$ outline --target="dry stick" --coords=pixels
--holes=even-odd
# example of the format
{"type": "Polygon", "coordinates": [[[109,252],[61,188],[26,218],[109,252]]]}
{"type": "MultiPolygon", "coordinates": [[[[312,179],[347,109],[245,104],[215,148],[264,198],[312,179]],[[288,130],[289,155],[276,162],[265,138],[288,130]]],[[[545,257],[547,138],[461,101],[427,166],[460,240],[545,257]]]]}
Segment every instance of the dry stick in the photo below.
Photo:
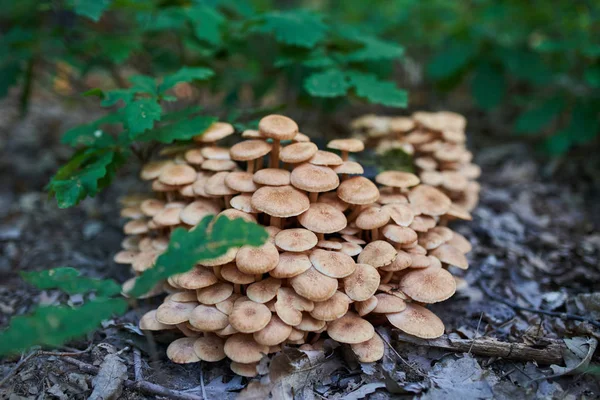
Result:
{"type": "Polygon", "coordinates": [[[141,355],[140,351],[136,346],[133,350],[134,366],[134,373],[135,381],[141,381],[143,380],[141,360],[141,355]]]}
{"type": "Polygon", "coordinates": [[[419,375],[424,377],[428,376],[418,369],[414,367],[398,353],[398,352],[387,340],[384,336],[384,335],[380,333],[376,329],[376,333],[388,347],[405,365],[419,375]]]}
{"type": "MultiPolygon", "coordinates": [[[[143,380],[136,382],[128,379],[124,382],[124,386],[129,389],[134,390],[151,395],[167,397],[168,398],[178,400],[203,400],[203,398],[195,395],[182,393],[177,391],[166,388],[160,385],[154,384],[143,380]]],[[[82,371],[89,374],[97,375],[99,371],[99,368],[80,361],[70,357],[64,357],[62,360],[78,367],[82,371]]]]}
{"type": "Polygon", "coordinates": [[[498,341],[494,339],[483,337],[476,339],[465,339],[451,338],[446,335],[436,339],[422,339],[398,332],[397,337],[399,341],[417,345],[439,348],[455,352],[470,352],[476,355],[491,357],[499,357],[511,360],[524,361],[535,361],[539,364],[547,365],[552,364],[561,364],[563,359],[563,351],[567,348],[562,340],[542,339],[540,344],[532,346],[521,343],[511,343],[498,341]]]}
{"type": "Polygon", "coordinates": [[[507,305],[512,308],[528,312],[539,314],[547,315],[557,317],[563,319],[580,321],[587,322],[596,327],[600,328],[600,321],[585,317],[573,314],[543,310],[531,307],[521,306],[496,294],[482,281],[480,281],[479,285],[486,295],[494,300],[502,303],[507,305]]]}

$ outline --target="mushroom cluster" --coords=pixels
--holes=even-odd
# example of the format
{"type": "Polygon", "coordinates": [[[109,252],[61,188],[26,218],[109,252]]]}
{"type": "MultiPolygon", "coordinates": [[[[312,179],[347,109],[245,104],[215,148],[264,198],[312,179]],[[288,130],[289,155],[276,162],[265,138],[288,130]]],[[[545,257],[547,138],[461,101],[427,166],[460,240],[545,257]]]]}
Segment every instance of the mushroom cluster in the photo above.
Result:
{"type": "Polygon", "coordinates": [[[390,150],[399,148],[413,156],[413,165],[422,183],[438,188],[448,195],[454,203],[469,211],[475,208],[478,202],[480,187],[476,180],[481,174],[480,167],[472,162],[473,154],[465,147],[466,137],[465,132],[466,120],[463,116],[456,113],[444,111],[432,113],[419,111],[414,113],[409,117],[393,117],[379,116],[371,114],[360,117],[352,122],[352,128],[358,137],[364,140],[367,146],[374,148],[377,153],[383,154],[390,150]]]}
{"type": "Polygon", "coordinates": [[[409,334],[424,338],[437,338],[445,332],[443,322],[425,306],[445,300],[454,294],[457,282],[449,270],[451,266],[466,270],[468,264],[465,255],[471,248],[468,240],[444,225],[452,219],[470,219],[470,215],[436,187],[424,184],[415,174],[396,171],[382,172],[372,181],[362,176],[363,166],[349,159],[351,153],[363,151],[364,144],[358,139],[338,139],[328,143],[329,151],[321,150],[298,130],[297,124],[286,116],[268,115],[260,121],[258,131],[243,131],[244,139],[227,150],[217,147],[215,142],[234,131],[228,124],[216,125],[197,139],[197,147],[169,154],[169,160],[150,163],[142,169],[142,178],[151,180],[157,198],[140,201],[125,208],[123,215],[133,219],[125,225],[125,232],[131,235],[123,243],[124,250],[116,255],[117,262],[131,264],[136,272],[151,268],[158,255],[165,250],[170,229],[175,226],[193,227],[206,214],[220,214],[256,222],[265,226],[270,238],[263,246],[237,248],[216,259],[203,261],[191,271],[170,277],[164,287],[169,293],[160,306],[144,315],[139,323],[140,329],[149,331],[178,330],[182,335],[168,346],[167,355],[175,363],[214,362],[228,358],[235,373],[249,377],[257,375],[257,365],[264,355],[279,351],[283,345],[297,345],[310,349],[322,348],[324,334],[338,342],[348,344],[361,362],[373,362],[383,357],[384,343],[375,332],[375,325],[392,325],[409,334]]]}

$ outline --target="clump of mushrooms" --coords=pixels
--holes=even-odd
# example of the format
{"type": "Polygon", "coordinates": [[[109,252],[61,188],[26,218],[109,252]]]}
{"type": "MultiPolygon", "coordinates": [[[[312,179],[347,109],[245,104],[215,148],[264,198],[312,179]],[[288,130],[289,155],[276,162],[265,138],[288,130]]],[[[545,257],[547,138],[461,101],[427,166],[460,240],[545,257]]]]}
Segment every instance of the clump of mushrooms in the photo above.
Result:
{"type": "Polygon", "coordinates": [[[138,323],[141,330],[178,332],[180,337],[168,346],[167,355],[174,363],[214,362],[230,358],[232,371],[246,377],[256,377],[259,360],[287,345],[302,346],[304,350],[321,348],[325,336],[349,346],[360,362],[374,362],[384,357],[384,342],[373,328],[379,324],[390,325],[421,338],[436,338],[444,333],[444,324],[426,305],[449,299],[456,291],[456,281],[448,267],[466,269],[468,265],[465,255],[472,247],[466,239],[446,226],[450,219],[470,219],[469,213],[455,205],[447,193],[432,185],[424,184],[416,174],[394,171],[382,171],[373,181],[362,176],[363,167],[349,157],[365,147],[356,139],[333,140],[327,147],[333,151],[321,150],[298,130],[297,124],[286,116],[270,115],[260,121],[258,131],[244,131],[242,140],[228,149],[216,146],[218,141],[234,132],[230,124],[218,123],[196,139],[193,148],[168,151],[162,160],[149,163],[142,170],[141,178],[152,182],[154,197],[128,197],[121,215],[131,220],[126,225],[122,251],[115,256],[115,262],[131,265],[137,274],[152,267],[158,256],[166,250],[171,230],[177,226],[192,228],[207,214],[221,214],[256,222],[265,226],[271,237],[263,246],[237,248],[216,259],[202,261],[191,271],[173,276],[152,294],[166,291],[168,295],[157,309],[147,312],[138,323]]]}

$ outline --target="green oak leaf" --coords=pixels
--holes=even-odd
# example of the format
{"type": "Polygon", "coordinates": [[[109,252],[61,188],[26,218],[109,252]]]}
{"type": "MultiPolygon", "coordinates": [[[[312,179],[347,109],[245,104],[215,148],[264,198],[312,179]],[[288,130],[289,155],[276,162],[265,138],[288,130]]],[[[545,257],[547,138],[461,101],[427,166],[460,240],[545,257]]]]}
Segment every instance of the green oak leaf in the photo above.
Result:
{"type": "Polygon", "coordinates": [[[163,92],[174,86],[178,83],[183,82],[190,82],[194,80],[205,80],[210,78],[215,75],[214,71],[208,68],[200,67],[184,67],[171,75],[166,76],[162,82],[159,87],[159,92],[163,92]]]}
{"type": "Polygon", "coordinates": [[[427,74],[435,80],[442,80],[450,77],[466,66],[476,54],[477,50],[476,46],[474,44],[461,42],[453,42],[434,55],[427,65],[427,74]]]}
{"type": "Polygon", "coordinates": [[[563,97],[553,97],[520,114],[515,123],[515,132],[523,134],[533,134],[538,133],[558,116],[563,110],[565,105],[563,97]]]}
{"type": "Polygon", "coordinates": [[[347,80],[344,72],[336,69],[331,69],[326,71],[314,73],[306,78],[304,82],[304,87],[310,95],[318,97],[335,97],[342,96],[346,94],[351,85],[347,80]]]}
{"type": "Polygon", "coordinates": [[[318,43],[325,38],[327,31],[327,25],[322,22],[322,17],[307,10],[297,9],[298,10],[278,11],[274,11],[263,14],[261,20],[258,25],[252,29],[257,32],[272,33],[277,41],[287,45],[291,45],[308,48],[313,48],[318,43]]]}
{"type": "Polygon", "coordinates": [[[162,108],[154,98],[142,98],[129,103],[124,109],[124,115],[130,138],[135,139],[140,134],[153,127],[155,122],[161,119],[162,108]]]}
{"type": "Polygon", "coordinates": [[[21,272],[21,275],[24,280],[40,289],[57,289],[69,294],[83,294],[95,291],[98,296],[109,297],[121,293],[121,286],[111,279],[105,280],[82,277],[80,271],[69,267],[60,267],[48,270],[29,272],[21,272]]]}
{"type": "Polygon", "coordinates": [[[408,93],[404,90],[398,89],[394,82],[380,80],[376,75],[354,71],[349,71],[347,75],[358,96],[366,98],[369,102],[392,107],[406,107],[408,102],[408,93]]]}
{"type": "Polygon", "coordinates": [[[179,120],[171,124],[147,131],[137,137],[137,140],[142,141],[150,141],[152,140],[167,144],[176,141],[180,141],[189,140],[207,130],[219,118],[207,116],[198,116],[190,119],[185,119],[179,120]]]}
{"type": "Polygon", "coordinates": [[[476,68],[474,76],[471,85],[471,91],[473,96],[477,103],[482,109],[487,110],[494,108],[501,103],[504,97],[505,93],[506,84],[504,76],[498,69],[491,65],[484,63],[476,68]]]}
{"type": "Polygon", "coordinates": [[[75,13],[79,15],[84,16],[96,22],[98,21],[104,12],[111,4],[113,0],[74,0],[73,3],[75,13]]]}

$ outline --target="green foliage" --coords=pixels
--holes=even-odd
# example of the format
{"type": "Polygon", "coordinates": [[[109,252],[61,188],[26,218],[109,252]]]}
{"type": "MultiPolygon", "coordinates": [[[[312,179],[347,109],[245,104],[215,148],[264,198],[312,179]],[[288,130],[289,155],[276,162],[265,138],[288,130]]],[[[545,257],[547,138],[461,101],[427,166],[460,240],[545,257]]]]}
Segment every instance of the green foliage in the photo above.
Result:
{"type": "Polygon", "coordinates": [[[73,268],[67,267],[60,267],[52,269],[38,272],[22,272],[21,275],[24,280],[40,289],[58,289],[68,294],[72,294],[94,292],[99,296],[104,297],[108,297],[121,293],[121,287],[115,282],[111,280],[106,280],[94,279],[82,277],[79,271],[73,268]]]}
{"type": "Polygon", "coordinates": [[[89,18],[94,21],[98,21],[104,12],[111,4],[112,0],[73,0],[73,8],[75,12],[79,15],[89,18]]]}
{"type": "Polygon", "coordinates": [[[239,218],[231,220],[223,216],[215,219],[211,216],[206,216],[193,230],[187,231],[183,228],[177,228],[172,232],[168,249],[158,258],[154,267],[144,272],[136,281],[135,285],[129,294],[135,297],[143,295],[160,281],[174,274],[186,272],[192,268],[200,261],[214,258],[224,255],[229,249],[245,245],[260,246],[267,240],[268,234],[263,227],[239,218]]]}
{"type": "Polygon", "coordinates": [[[322,20],[322,16],[313,13],[306,10],[298,9],[300,10],[280,11],[275,11],[266,13],[260,17],[260,21],[254,29],[255,31],[272,33],[278,41],[284,44],[297,46],[301,47],[312,48],[325,37],[327,31],[327,27],[322,20]]]}
{"type": "Polygon", "coordinates": [[[134,139],[140,134],[154,126],[154,122],[160,120],[162,112],[162,108],[156,99],[146,98],[141,98],[130,103],[123,109],[124,113],[126,125],[129,131],[130,138],[134,139]]]}

